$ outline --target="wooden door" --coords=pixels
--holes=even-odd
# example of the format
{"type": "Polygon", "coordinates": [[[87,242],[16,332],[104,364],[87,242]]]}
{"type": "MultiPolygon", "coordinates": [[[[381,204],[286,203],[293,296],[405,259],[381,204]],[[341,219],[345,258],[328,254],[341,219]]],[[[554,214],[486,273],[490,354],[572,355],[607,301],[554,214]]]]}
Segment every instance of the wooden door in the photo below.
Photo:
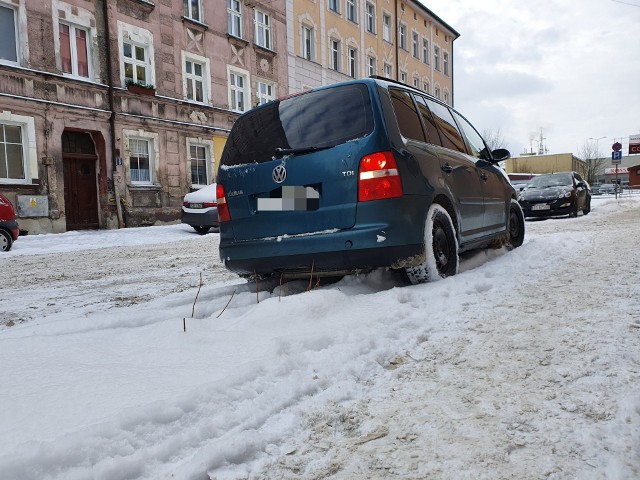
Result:
{"type": "Polygon", "coordinates": [[[96,167],[97,159],[92,141],[87,143],[91,138],[87,133],[65,132],[63,136],[64,193],[65,199],[66,230],[99,229],[96,167]],[[84,152],[78,154],[78,149],[84,152]],[[83,148],[76,148],[79,144],[83,148]]]}

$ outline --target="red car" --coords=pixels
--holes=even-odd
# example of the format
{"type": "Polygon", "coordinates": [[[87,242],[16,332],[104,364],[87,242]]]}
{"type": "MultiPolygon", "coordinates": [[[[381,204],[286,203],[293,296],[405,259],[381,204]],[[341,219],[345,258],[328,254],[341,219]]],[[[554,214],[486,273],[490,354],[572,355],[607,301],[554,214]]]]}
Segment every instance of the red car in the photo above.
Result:
{"type": "Polygon", "coordinates": [[[0,251],[9,251],[14,241],[18,239],[19,233],[19,229],[18,224],[15,219],[15,212],[13,206],[6,196],[0,193],[0,251]]]}

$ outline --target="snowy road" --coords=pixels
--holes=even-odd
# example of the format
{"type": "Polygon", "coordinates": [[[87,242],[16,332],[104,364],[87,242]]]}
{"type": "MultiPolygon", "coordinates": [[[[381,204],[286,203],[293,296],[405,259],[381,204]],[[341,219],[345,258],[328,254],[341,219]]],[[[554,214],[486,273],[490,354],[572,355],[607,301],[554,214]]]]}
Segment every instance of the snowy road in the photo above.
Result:
{"type": "Polygon", "coordinates": [[[640,232],[640,197],[620,199],[598,198],[589,216],[527,222],[526,244],[513,251],[486,251],[464,258],[460,275],[429,285],[402,286],[378,272],[307,292],[304,281],[259,293],[223,269],[217,257],[217,235],[198,236],[185,225],[24,237],[0,261],[0,269],[11,280],[0,289],[0,477],[4,479],[281,479],[448,479],[453,478],[640,479],[640,259],[636,254],[640,232]]]}

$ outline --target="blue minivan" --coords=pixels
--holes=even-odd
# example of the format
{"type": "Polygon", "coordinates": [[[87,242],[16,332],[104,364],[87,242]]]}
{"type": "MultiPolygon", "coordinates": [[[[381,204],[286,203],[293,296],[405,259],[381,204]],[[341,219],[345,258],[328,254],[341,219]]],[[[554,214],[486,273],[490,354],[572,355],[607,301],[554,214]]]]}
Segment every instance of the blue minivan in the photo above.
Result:
{"type": "Polygon", "coordinates": [[[504,246],[517,247],[523,244],[525,221],[513,187],[498,163],[510,157],[504,148],[491,152],[478,132],[463,116],[435,98],[404,84],[376,77],[325,86],[268,103],[241,115],[233,126],[223,153],[217,179],[217,197],[220,226],[220,257],[226,267],[244,277],[270,277],[283,278],[337,276],[382,268],[403,270],[413,284],[453,275],[458,271],[458,254],[469,249],[504,246]]]}

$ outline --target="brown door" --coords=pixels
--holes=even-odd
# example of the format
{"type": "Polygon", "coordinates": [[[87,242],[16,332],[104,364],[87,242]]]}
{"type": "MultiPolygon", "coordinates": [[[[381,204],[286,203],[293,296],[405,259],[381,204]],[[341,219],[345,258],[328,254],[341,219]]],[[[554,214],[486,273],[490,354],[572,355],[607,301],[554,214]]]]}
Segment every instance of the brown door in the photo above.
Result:
{"type": "Polygon", "coordinates": [[[89,145],[85,138],[90,138],[89,134],[74,132],[64,132],[63,138],[64,189],[66,224],[67,230],[99,229],[96,166],[97,157],[94,152],[92,141],[89,145]],[[77,153],[80,148],[73,148],[81,135],[87,137],[81,138],[83,145],[83,153],[77,153]],[[76,150],[72,153],[68,150],[76,150]]]}

